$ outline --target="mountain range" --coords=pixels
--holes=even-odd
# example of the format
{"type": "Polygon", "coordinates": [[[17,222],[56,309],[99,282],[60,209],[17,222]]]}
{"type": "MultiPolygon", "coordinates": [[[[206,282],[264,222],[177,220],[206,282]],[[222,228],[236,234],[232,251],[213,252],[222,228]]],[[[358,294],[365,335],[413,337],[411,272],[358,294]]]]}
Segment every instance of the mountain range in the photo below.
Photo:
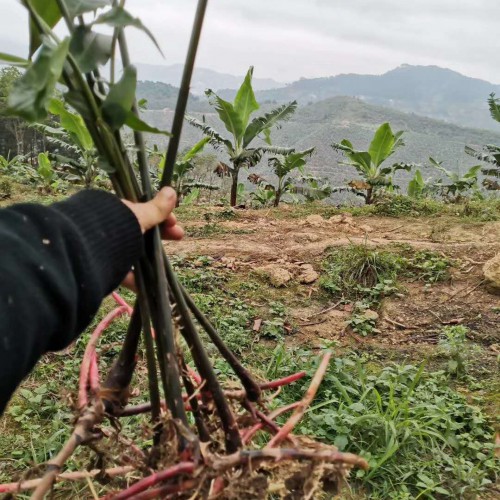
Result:
{"type": "MultiPolygon", "coordinates": [[[[191,86],[191,92],[195,95],[203,95],[206,89],[209,88],[216,90],[221,89],[234,89],[238,88],[243,80],[244,76],[237,76],[218,72],[207,68],[197,67],[194,71],[191,86]]],[[[182,64],[176,64],[167,66],[143,64],[136,64],[139,80],[165,83],[178,87],[181,81],[183,66],[182,64]]],[[[253,77],[253,86],[256,91],[283,87],[285,84],[269,78],[263,78],[253,77]]]]}
{"type": "MultiPolygon", "coordinates": [[[[500,126],[490,118],[486,100],[491,93],[500,94],[500,86],[483,80],[472,78],[451,70],[434,66],[419,66],[403,65],[381,75],[342,74],[337,76],[311,79],[302,79],[280,88],[263,90],[256,93],[258,102],[269,101],[279,103],[295,100],[303,104],[318,102],[324,99],[337,96],[348,96],[357,97],[368,103],[379,105],[401,111],[411,112],[467,127],[482,128],[500,131],[500,126]]],[[[220,91],[221,96],[228,98],[235,95],[233,88],[220,91]]]]}
{"type": "MultiPolygon", "coordinates": [[[[314,146],[316,150],[309,163],[309,168],[314,174],[328,178],[335,186],[353,178],[353,171],[338,164],[342,157],[331,148],[331,144],[348,137],[356,149],[366,149],[376,129],[381,123],[389,122],[394,131],[403,130],[405,145],[388,161],[427,164],[429,156],[444,162],[444,166],[450,170],[463,172],[478,161],[464,153],[465,144],[479,149],[485,144],[500,144],[500,133],[484,130],[462,127],[412,113],[408,113],[368,103],[360,99],[351,97],[333,97],[321,101],[299,106],[295,114],[278,129],[273,129],[271,136],[273,144],[301,149],[305,149],[314,146]]],[[[163,129],[169,129],[173,116],[173,109],[148,110],[144,118],[153,125],[163,129]]],[[[212,110],[200,112],[191,109],[190,113],[199,118],[203,116],[208,124],[220,132],[224,136],[228,136],[216,113],[212,110]]],[[[190,147],[201,138],[201,132],[185,123],[181,140],[181,149],[190,147]]],[[[399,172],[396,180],[404,186],[409,178],[407,172],[399,172]]],[[[270,103],[265,103],[257,113],[265,113],[274,106],[270,103]]],[[[436,171],[429,167],[423,167],[424,176],[436,175],[436,171]]],[[[254,172],[261,173],[266,171],[266,162],[263,161],[254,172]]],[[[158,136],[153,140],[164,148],[166,139],[158,136]]],[[[227,161],[223,153],[218,153],[220,159],[227,161]]],[[[211,147],[207,145],[206,152],[213,152],[211,147]]]]}

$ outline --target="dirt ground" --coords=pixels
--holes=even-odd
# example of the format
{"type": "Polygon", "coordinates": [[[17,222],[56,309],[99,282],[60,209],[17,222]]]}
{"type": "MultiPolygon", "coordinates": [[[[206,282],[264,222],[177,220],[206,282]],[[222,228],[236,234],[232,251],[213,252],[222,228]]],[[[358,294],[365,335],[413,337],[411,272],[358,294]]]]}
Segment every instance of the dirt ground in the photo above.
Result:
{"type": "Polygon", "coordinates": [[[323,339],[366,345],[367,350],[371,347],[394,349],[411,352],[431,352],[438,340],[438,332],[444,325],[463,324],[471,330],[471,340],[483,346],[487,365],[494,369],[500,349],[500,328],[498,324],[500,297],[487,291],[482,276],[482,265],[500,250],[500,222],[464,222],[458,218],[407,219],[380,217],[353,217],[348,213],[327,218],[317,214],[298,219],[276,219],[272,211],[236,211],[236,219],[217,222],[219,233],[212,236],[201,236],[204,223],[191,221],[185,224],[188,233],[195,231],[195,235],[167,247],[168,252],[187,256],[204,255],[212,257],[244,277],[245,273],[263,268],[285,273],[283,286],[277,288],[277,294],[285,292],[292,282],[307,281],[298,287],[298,295],[308,299],[302,308],[299,300],[291,312],[298,329],[287,341],[312,347],[319,346],[323,339]],[[379,332],[376,336],[362,337],[346,334],[345,323],[351,312],[348,307],[338,306],[320,301],[317,279],[325,251],[328,247],[346,245],[352,243],[361,243],[381,247],[392,244],[406,244],[418,250],[427,249],[443,254],[454,261],[451,280],[426,286],[422,283],[404,283],[404,292],[384,300],[377,325],[379,332]],[[304,267],[314,273],[309,280],[301,280],[304,267]]]}

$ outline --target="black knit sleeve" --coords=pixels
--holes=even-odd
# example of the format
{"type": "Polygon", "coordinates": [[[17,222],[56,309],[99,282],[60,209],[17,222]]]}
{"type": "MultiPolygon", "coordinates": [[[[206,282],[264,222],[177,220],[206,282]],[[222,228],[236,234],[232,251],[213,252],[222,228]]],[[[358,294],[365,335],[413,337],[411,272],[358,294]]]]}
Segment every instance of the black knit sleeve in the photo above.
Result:
{"type": "Polygon", "coordinates": [[[2,413],[15,388],[30,371],[41,356],[48,351],[62,349],[78,336],[91,321],[104,297],[116,288],[140,255],[142,240],[139,224],[133,213],[115,196],[102,191],[86,190],[62,202],[46,207],[33,204],[21,204],[0,210],[0,413],[2,413]]]}

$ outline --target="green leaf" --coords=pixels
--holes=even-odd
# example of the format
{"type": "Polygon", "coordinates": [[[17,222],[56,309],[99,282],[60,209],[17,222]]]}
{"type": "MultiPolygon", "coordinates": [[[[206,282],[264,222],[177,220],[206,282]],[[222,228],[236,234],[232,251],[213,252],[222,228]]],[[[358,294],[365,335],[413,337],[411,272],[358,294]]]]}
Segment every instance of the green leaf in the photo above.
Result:
{"type": "Polygon", "coordinates": [[[84,122],[83,118],[79,115],[71,112],[65,108],[63,102],[57,99],[52,99],[48,108],[49,112],[60,117],[61,125],[73,138],[78,144],[83,151],[90,151],[94,149],[94,144],[91,136],[84,122]]]}
{"type": "Polygon", "coordinates": [[[500,110],[499,99],[495,98],[495,94],[493,93],[489,95],[488,102],[490,113],[493,119],[499,122],[500,122],[500,110]]]}
{"type": "Polygon", "coordinates": [[[209,139],[210,144],[215,148],[219,148],[223,145],[227,150],[229,155],[233,155],[234,151],[231,141],[221,136],[216,130],[202,122],[193,117],[186,116],[186,121],[195,127],[201,130],[209,139]]]}
{"type": "Polygon", "coordinates": [[[162,55],[163,54],[157,41],[151,32],[142,22],[139,18],[135,18],[127,11],[121,7],[117,6],[99,16],[94,22],[94,24],[105,24],[117,28],[122,28],[130,26],[140,29],[148,36],[162,55]]]}
{"type": "Polygon", "coordinates": [[[212,101],[218,114],[220,119],[224,123],[226,130],[232,134],[236,143],[239,143],[242,137],[244,129],[241,118],[230,102],[226,101],[218,96],[211,90],[207,90],[206,94],[212,101]]]}
{"type": "Polygon", "coordinates": [[[202,139],[191,148],[182,158],[182,162],[188,162],[199,153],[203,150],[205,145],[209,142],[210,138],[206,137],[202,139]]]}
{"type": "Polygon", "coordinates": [[[259,109],[259,105],[255,98],[255,95],[252,86],[253,67],[250,67],[242,84],[236,95],[234,102],[234,109],[238,114],[242,123],[243,129],[247,127],[250,115],[255,111],[259,109]]]}
{"type": "Polygon", "coordinates": [[[137,69],[133,66],[127,66],[124,70],[122,77],[117,83],[111,86],[108,94],[102,105],[102,112],[105,119],[112,129],[116,130],[122,126],[128,119],[134,121],[130,117],[130,112],[135,99],[135,95],[137,80],[137,69]]]}
{"type": "Polygon", "coordinates": [[[10,92],[8,99],[8,106],[7,113],[21,117],[29,121],[42,121],[47,115],[47,109],[50,100],[53,94],[57,83],[61,76],[69,48],[69,38],[67,38],[57,46],[51,46],[44,44],[35,62],[29,67],[10,92]]]}
{"type": "Polygon", "coordinates": [[[389,123],[384,123],[377,130],[369,147],[369,153],[373,163],[377,167],[392,154],[395,141],[395,138],[390,126],[389,123]]]}
{"type": "Polygon", "coordinates": [[[157,128],[146,123],[133,112],[129,111],[126,118],[125,124],[132,129],[138,131],[157,134],[162,134],[167,136],[171,136],[171,132],[161,130],[157,128]]]}
{"type": "Polygon", "coordinates": [[[111,0],[64,0],[66,6],[71,17],[76,17],[88,12],[96,11],[97,9],[105,7],[111,5],[111,0]]]}
{"type": "MultiPolygon", "coordinates": [[[[53,28],[58,23],[62,16],[60,11],[55,1],[41,0],[31,0],[30,4],[34,11],[39,17],[49,28],[53,28]]],[[[38,29],[31,19],[30,22],[30,42],[29,57],[31,58],[35,52],[42,44],[42,37],[38,29]]]]}
{"type": "Polygon", "coordinates": [[[243,142],[243,147],[246,148],[256,137],[267,129],[269,129],[280,122],[285,121],[291,117],[297,108],[297,101],[295,101],[285,104],[260,117],[253,119],[245,130],[243,142]]]}
{"type": "Polygon", "coordinates": [[[111,36],[101,34],[93,32],[88,28],[84,26],[77,26],[73,34],[70,45],[70,51],[74,57],[82,73],[87,73],[94,70],[101,65],[105,65],[111,57],[113,40],[111,36]]]}
{"type": "Polygon", "coordinates": [[[343,435],[337,435],[334,440],[334,446],[335,446],[341,451],[343,451],[347,446],[349,441],[347,436],[343,435]]]}
{"type": "Polygon", "coordinates": [[[0,53],[0,61],[6,62],[10,65],[15,66],[26,67],[30,64],[29,60],[16,56],[1,52],[0,53]]]}

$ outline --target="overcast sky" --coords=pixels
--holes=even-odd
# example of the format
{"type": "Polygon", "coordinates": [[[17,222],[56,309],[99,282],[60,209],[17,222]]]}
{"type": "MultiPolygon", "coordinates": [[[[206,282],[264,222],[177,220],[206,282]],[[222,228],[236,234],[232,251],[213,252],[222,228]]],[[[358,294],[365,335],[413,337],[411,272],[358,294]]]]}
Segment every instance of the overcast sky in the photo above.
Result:
{"type": "MultiPolygon", "coordinates": [[[[268,77],[287,82],[303,77],[329,76],[349,72],[371,74],[380,74],[404,63],[443,66],[468,75],[500,84],[500,0],[210,0],[197,65],[232,74],[243,74],[250,65],[255,65],[255,76],[268,77]]],[[[137,62],[156,64],[181,63],[184,57],[197,0],[127,0],[128,8],[144,22],[156,36],[165,54],[165,60],[160,56],[145,36],[133,29],[129,29],[132,57],[137,62]]],[[[27,44],[26,16],[24,10],[16,0],[0,0],[0,51],[25,55],[27,44]]]]}

